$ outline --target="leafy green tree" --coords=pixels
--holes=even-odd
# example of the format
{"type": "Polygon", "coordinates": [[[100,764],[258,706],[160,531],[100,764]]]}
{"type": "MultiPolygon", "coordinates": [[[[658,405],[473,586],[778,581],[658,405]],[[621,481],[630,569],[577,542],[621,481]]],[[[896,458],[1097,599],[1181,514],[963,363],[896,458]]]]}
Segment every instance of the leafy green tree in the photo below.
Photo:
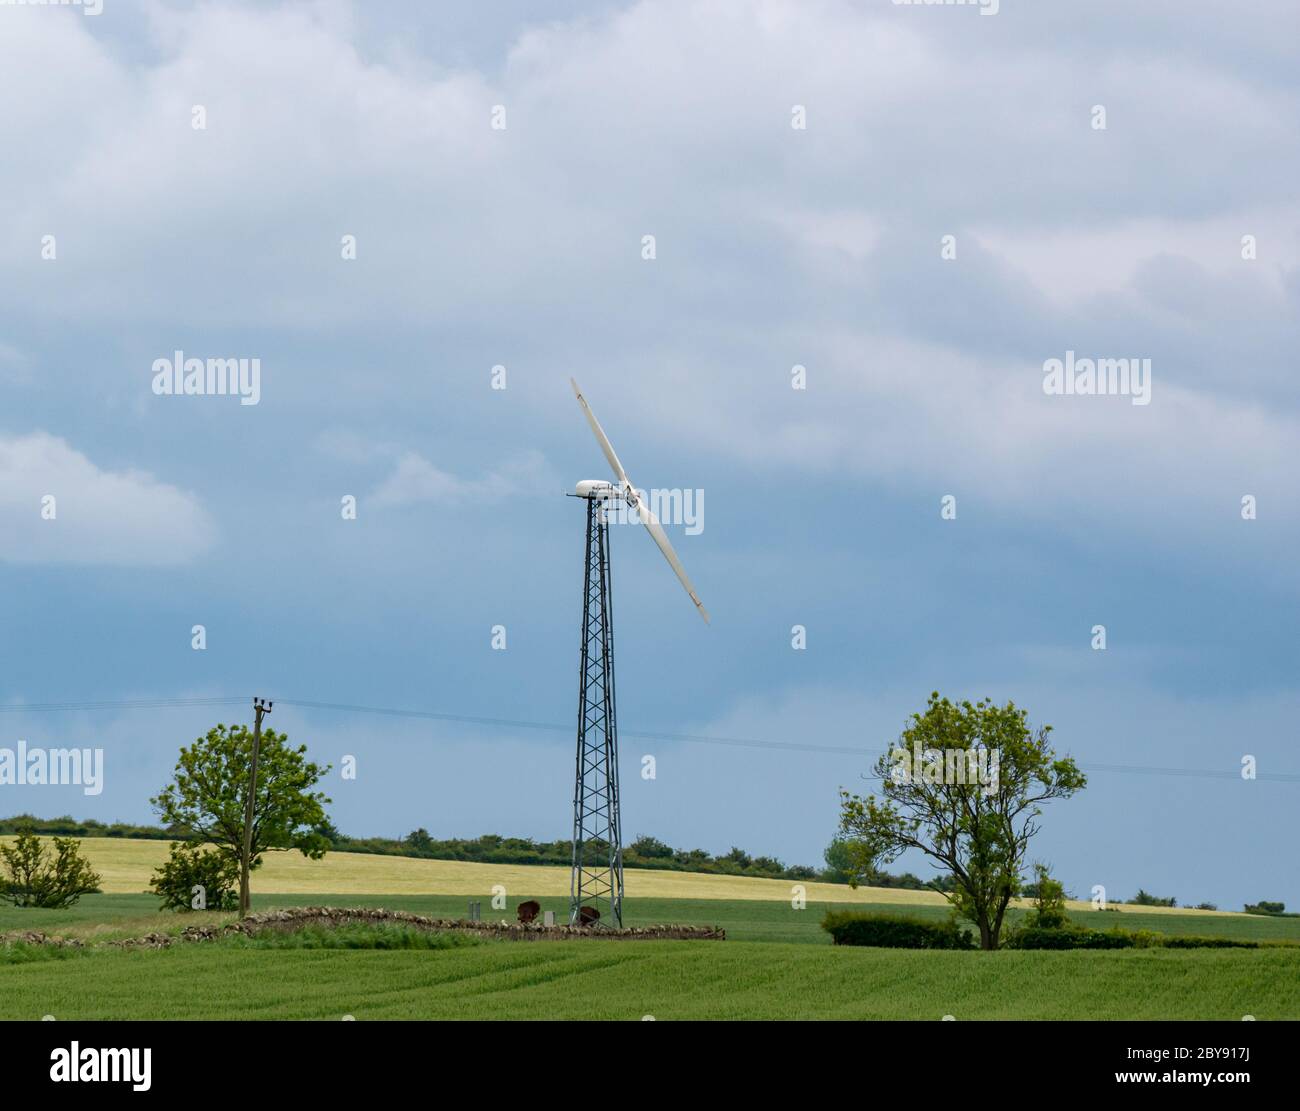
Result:
{"type": "Polygon", "coordinates": [[[657,838],[647,835],[640,835],[628,847],[629,851],[644,859],[671,859],[674,854],[673,848],[657,838]]]}
{"type": "Polygon", "coordinates": [[[220,848],[206,848],[198,844],[173,842],[170,846],[169,857],[152,876],[151,888],[162,900],[162,908],[185,912],[197,909],[214,910],[233,910],[237,908],[240,877],[238,859],[228,850],[220,848]]]}
{"type": "MultiPolygon", "coordinates": [[[[237,868],[243,865],[245,808],[252,752],[252,732],[245,726],[218,725],[181,752],[172,782],[150,801],[164,823],[186,831],[189,841],[214,844],[234,859],[237,868]]],[[[263,852],[298,850],[311,859],[321,859],[331,844],[319,828],[326,819],[322,804],[332,801],[313,789],[329,769],[306,759],[306,746],[291,747],[285,734],[266,728],[261,735],[249,864],[250,872],[260,866],[263,852]]]]}
{"type": "Polygon", "coordinates": [[[18,834],[14,844],[0,846],[0,854],[6,875],[0,877],[0,898],[19,907],[58,909],[77,903],[81,895],[98,891],[101,878],[80,855],[79,842],[72,838],[53,838],[54,856],[47,861],[40,839],[29,830],[18,834]]]}
{"type": "Polygon", "coordinates": [[[854,848],[845,838],[837,836],[830,842],[824,853],[826,869],[824,874],[827,882],[851,884],[855,888],[862,884],[869,884],[874,873],[864,871],[859,862],[860,853],[855,854],[854,848]]]}
{"type": "Polygon", "coordinates": [[[426,829],[420,827],[410,833],[405,840],[407,845],[417,852],[431,852],[435,847],[435,842],[426,829]]]}
{"type": "Polygon", "coordinates": [[[1042,802],[1071,796],[1086,785],[1086,778],[1070,757],[1058,757],[1048,743],[1050,725],[1031,732],[1026,712],[1010,702],[1000,707],[987,700],[955,704],[933,692],[924,713],[915,714],[897,742],[876,762],[875,773],[881,781],[880,798],[841,792],[841,833],[851,841],[854,864],[862,872],[892,862],[909,849],[919,850],[952,875],[953,885],[947,896],[959,914],[979,927],[981,948],[997,949],[1007,906],[1020,885],[1028,844],[1038,831],[1042,802]],[[981,766],[986,774],[972,774],[981,766]]]}
{"type": "Polygon", "coordinates": [[[315,832],[319,834],[326,840],[330,847],[336,846],[344,840],[344,836],[327,814],[315,827],[315,832]]]}

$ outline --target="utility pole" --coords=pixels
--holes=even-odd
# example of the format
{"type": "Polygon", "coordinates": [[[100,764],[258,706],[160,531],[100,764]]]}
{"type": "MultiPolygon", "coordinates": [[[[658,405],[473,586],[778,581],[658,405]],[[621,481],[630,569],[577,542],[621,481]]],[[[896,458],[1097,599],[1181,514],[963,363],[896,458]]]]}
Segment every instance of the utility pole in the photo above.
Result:
{"type": "Polygon", "coordinates": [[[261,725],[264,715],[270,712],[274,704],[255,696],[253,703],[255,716],[251,762],[245,815],[243,849],[241,864],[240,893],[240,918],[249,914],[250,904],[249,873],[251,860],[255,797],[259,754],[261,725]]]}

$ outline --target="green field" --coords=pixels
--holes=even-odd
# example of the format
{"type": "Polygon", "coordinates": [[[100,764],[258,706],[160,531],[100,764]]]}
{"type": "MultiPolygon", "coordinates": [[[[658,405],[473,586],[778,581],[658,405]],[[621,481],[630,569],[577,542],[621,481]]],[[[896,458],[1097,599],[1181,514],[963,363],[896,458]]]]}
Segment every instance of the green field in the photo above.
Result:
{"type": "MultiPolygon", "coordinates": [[[[931,893],[808,885],[807,909],[791,907],[788,882],[659,872],[628,874],[628,891],[667,892],[671,895],[628,895],[625,920],[630,926],[669,922],[717,925],[728,931],[726,942],[490,941],[452,949],[411,951],[238,949],[222,943],[184,944],[168,950],[127,951],[101,947],[70,953],[40,950],[33,960],[0,959],[0,1019],[261,1018],[550,1018],[665,1019],[702,1018],[1003,1019],[1261,1019],[1300,1018],[1300,949],[1072,952],[924,952],[833,947],[818,922],[831,906],[898,911],[939,919],[947,905],[931,893]]],[[[377,906],[440,917],[463,917],[470,898],[481,901],[484,918],[511,917],[519,900],[536,898],[562,920],[568,907],[563,869],[478,865],[333,854],[303,873],[297,860],[280,859],[255,876],[254,909],[301,905],[377,906]],[[508,910],[491,909],[493,882],[507,886],[508,910]],[[328,882],[304,890],[305,875],[328,882]]],[[[86,841],[88,853],[112,878],[108,894],[88,896],[66,911],[0,908],[0,933],[35,929],[98,943],[155,931],[174,932],[198,921],[231,921],[234,915],[160,913],[155,896],[139,893],[159,844],[86,841]]],[[[1300,919],[1130,908],[1100,913],[1078,905],[1070,913],[1079,924],[1300,943],[1300,919]]]]}
{"type": "Polygon", "coordinates": [[[850,949],[779,943],[732,945],[728,942],[536,943],[493,941],[466,948],[424,952],[224,950],[220,945],[194,945],[162,951],[113,951],[0,967],[0,1018],[113,1019],[162,1018],[386,1019],[595,1018],[604,1019],[897,1019],[1134,1019],[1279,1019],[1300,1017],[1300,950],[969,953],[850,949]]]}

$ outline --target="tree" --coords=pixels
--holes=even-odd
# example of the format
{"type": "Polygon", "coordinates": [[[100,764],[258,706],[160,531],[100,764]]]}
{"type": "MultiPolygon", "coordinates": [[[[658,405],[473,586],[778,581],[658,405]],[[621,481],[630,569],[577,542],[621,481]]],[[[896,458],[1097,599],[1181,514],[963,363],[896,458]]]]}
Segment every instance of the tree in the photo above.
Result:
{"type": "Polygon", "coordinates": [[[743,850],[738,847],[733,846],[725,856],[718,858],[720,863],[732,864],[739,868],[744,869],[749,867],[752,862],[752,858],[743,850]]]}
{"type": "Polygon", "coordinates": [[[855,854],[852,844],[838,835],[830,842],[824,853],[826,869],[824,874],[827,882],[851,884],[855,888],[860,884],[868,883],[874,872],[864,871],[858,862],[859,854],[855,854]]]}
{"type": "Polygon", "coordinates": [[[881,781],[880,798],[841,792],[841,832],[851,840],[854,865],[864,872],[892,862],[908,849],[919,850],[953,876],[948,898],[960,915],[978,925],[982,949],[997,949],[1007,906],[1020,885],[1028,844],[1037,831],[1042,802],[1071,796],[1086,785],[1086,778],[1070,757],[1059,758],[1048,743],[1050,725],[1031,732],[1026,712],[1010,702],[1000,707],[987,700],[955,704],[933,692],[924,713],[914,714],[897,742],[881,756],[873,770],[881,781]]]}
{"type": "Polygon", "coordinates": [[[335,847],[344,839],[342,834],[327,815],[313,828],[315,832],[321,835],[331,847],[335,847]]]}
{"type": "MultiPolygon", "coordinates": [[[[232,858],[237,868],[244,864],[244,822],[252,749],[252,732],[247,727],[218,725],[181,752],[172,782],[150,801],[163,822],[183,830],[191,843],[213,843],[232,858]]],[[[261,735],[249,865],[250,871],[260,867],[263,852],[298,850],[311,859],[320,859],[331,846],[328,838],[318,830],[326,818],[322,805],[332,800],[312,789],[330,769],[306,760],[306,746],[290,747],[286,735],[267,728],[261,735]]]]}
{"type": "Polygon", "coordinates": [[[20,907],[59,909],[75,904],[82,894],[98,892],[101,878],[80,855],[79,842],[72,838],[53,838],[54,858],[47,861],[40,840],[30,829],[18,834],[15,844],[0,846],[0,852],[7,878],[0,876],[0,898],[20,907]]]}
{"type": "Polygon", "coordinates": [[[420,827],[410,833],[404,841],[415,852],[428,852],[435,848],[434,840],[425,828],[420,827]]]}
{"type": "Polygon", "coordinates": [[[674,855],[674,849],[662,841],[650,835],[640,835],[628,847],[629,852],[645,859],[672,859],[674,855]]]}

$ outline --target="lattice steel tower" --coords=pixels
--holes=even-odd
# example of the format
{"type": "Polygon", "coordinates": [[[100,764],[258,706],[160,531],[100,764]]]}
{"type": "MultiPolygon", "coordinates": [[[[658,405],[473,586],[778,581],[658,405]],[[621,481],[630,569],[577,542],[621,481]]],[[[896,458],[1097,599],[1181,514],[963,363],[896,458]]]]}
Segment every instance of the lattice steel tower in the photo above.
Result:
{"type": "Polygon", "coordinates": [[[612,490],[593,490],[586,495],[586,554],[581,637],[570,913],[569,924],[577,924],[583,905],[601,910],[602,921],[614,926],[622,925],[623,874],[619,796],[608,513],[612,490]]]}
{"type": "Polygon", "coordinates": [[[623,875],[619,794],[608,515],[613,506],[633,511],[671,567],[706,624],[709,618],[663,528],[643,496],[632,483],[577,384],[571,379],[574,394],[618,483],[589,479],[578,482],[575,496],[587,500],[587,520],[574,807],[570,924],[579,923],[584,905],[600,911],[602,925],[622,925],[623,875]],[[601,902],[608,906],[608,915],[600,908],[601,902]]]}

